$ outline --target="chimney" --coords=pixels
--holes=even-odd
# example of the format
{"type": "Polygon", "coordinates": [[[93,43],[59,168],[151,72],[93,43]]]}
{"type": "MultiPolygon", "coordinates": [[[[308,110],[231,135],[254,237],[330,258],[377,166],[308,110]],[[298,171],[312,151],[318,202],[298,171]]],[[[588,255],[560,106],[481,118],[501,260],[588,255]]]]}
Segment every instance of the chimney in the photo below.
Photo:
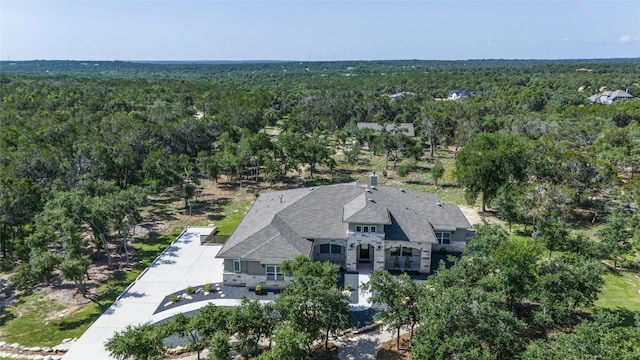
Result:
{"type": "Polygon", "coordinates": [[[377,186],[377,176],[375,171],[374,170],[370,176],[370,186],[373,187],[377,186]]]}

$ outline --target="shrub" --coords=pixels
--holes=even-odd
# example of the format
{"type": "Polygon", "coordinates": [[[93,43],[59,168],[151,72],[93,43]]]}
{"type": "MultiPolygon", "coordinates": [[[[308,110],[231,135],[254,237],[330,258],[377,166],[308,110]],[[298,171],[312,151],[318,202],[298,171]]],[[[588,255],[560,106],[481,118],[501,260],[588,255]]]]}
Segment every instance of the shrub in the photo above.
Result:
{"type": "Polygon", "coordinates": [[[447,248],[445,247],[441,247],[439,250],[440,254],[442,255],[446,255],[447,253],[447,248]]]}
{"type": "Polygon", "coordinates": [[[213,286],[211,283],[208,283],[204,285],[204,291],[209,293],[212,292],[213,286]]]}
{"type": "Polygon", "coordinates": [[[187,286],[185,290],[186,293],[188,294],[192,294],[193,292],[193,287],[191,286],[187,286]]]}
{"type": "Polygon", "coordinates": [[[178,301],[178,296],[174,294],[170,295],[170,301],[175,303],[176,302],[178,301]]]}
{"type": "Polygon", "coordinates": [[[398,164],[397,169],[397,174],[402,177],[406,176],[417,167],[417,163],[415,160],[411,159],[405,159],[398,164]]]}

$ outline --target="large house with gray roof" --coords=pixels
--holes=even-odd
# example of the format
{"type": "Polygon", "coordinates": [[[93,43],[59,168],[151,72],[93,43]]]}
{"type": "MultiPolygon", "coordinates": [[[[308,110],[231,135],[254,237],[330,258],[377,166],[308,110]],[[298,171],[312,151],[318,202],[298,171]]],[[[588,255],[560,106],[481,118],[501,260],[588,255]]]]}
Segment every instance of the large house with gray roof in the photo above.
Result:
{"type": "Polygon", "coordinates": [[[366,185],[354,183],[295,189],[261,194],[215,257],[224,259],[223,283],[227,285],[254,287],[259,284],[266,288],[283,288],[286,284],[286,279],[280,268],[282,262],[303,254],[316,261],[330,261],[349,271],[383,269],[415,271],[429,274],[431,267],[431,253],[444,247],[452,251],[461,251],[465,245],[470,224],[457,205],[441,202],[435,194],[394,187],[377,186],[377,176],[373,172],[370,184],[366,185]]]}
{"type": "Polygon", "coordinates": [[[623,99],[631,99],[634,97],[626,91],[620,90],[614,91],[606,91],[600,94],[592,95],[594,96],[589,97],[589,100],[594,103],[611,104],[616,101],[623,99]]]}

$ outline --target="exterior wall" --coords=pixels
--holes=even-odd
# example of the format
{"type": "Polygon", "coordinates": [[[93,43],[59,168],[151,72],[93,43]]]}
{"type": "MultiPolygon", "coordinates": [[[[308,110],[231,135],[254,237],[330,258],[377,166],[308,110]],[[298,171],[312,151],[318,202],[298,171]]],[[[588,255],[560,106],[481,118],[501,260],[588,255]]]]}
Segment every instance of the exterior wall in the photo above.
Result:
{"type": "Polygon", "coordinates": [[[327,261],[336,264],[342,268],[346,268],[346,246],[347,244],[345,240],[320,240],[316,239],[314,241],[313,256],[313,260],[322,262],[327,261]],[[341,247],[341,254],[320,254],[320,246],[325,244],[333,245],[337,245],[341,247]]]}
{"type": "Polygon", "coordinates": [[[449,251],[461,252],[465,249],[467,242],[467,229],[458,229],[451,234],[451,239],[449,244],[433,244],[432,251],[440,251],[441,248],[445,248],[449,251]]]}
{"type": "Polygon", "coordinates": [[[456,231],[452,233],[451,240],[453,242],[466,242],[467,230],[465,229],[457,229],[456,231]]]}
{"type": "Polygon", "coordinates": [[[289,280],[286,275],[283,281],[266,281],[266,270],[264,266],[258,262],[241,261],[241,266],[242,272],[237,273],[233,271],[233,259],[225,259],[224,261],[223,284],[230,286],[240,286],[254,289],[257,284],[261,284],[264,289],[284,289],[289,280]]]}

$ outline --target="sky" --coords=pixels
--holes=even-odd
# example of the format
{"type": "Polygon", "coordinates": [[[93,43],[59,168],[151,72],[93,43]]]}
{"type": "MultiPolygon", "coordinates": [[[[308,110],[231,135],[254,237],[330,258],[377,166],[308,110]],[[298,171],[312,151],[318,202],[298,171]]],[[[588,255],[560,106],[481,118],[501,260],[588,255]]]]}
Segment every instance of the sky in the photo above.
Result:
{"type": "Polygon", "coordinates": [[[628,1],[608,0],[468,1],[446,0],[380,1],[298,1],[133,0],[0,0],[0,60],[245,60],[297,60],[312,61],[421,59],[426,60],[504,59],[564,59],[640,57],[640,0],[628,1]]]}

